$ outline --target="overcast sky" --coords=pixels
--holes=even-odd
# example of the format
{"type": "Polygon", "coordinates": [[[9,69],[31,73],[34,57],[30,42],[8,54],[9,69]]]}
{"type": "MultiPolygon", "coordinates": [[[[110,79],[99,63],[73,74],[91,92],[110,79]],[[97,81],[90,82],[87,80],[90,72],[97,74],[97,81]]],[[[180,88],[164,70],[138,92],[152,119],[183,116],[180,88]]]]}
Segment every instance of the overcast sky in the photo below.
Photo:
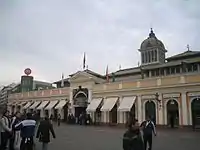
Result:
{"type": "Polygon", "coordinates": [[[199,40],[200,32],[200,0],[0,0],[0,85],[15,82],[19,82],[24,69],[28,67],[32,69],[32,74],[37,80],[48,81],[52,82],[61,79],[62,71],[66,77],[70,74],[82,69],[83,53],[86,52],[86,63],[89,69],[105,75],[106,66],[109,65],[109,71],[116,71],[121,64],[122,69],[137,66],[140,56],[138,50],[142,41],[147,38],[151,26],[159,40],[163,41],[168,52],[167,57],[187,50],[185,45],[189,44],[191,50],[200,50],[200,44],[199,40]]]}

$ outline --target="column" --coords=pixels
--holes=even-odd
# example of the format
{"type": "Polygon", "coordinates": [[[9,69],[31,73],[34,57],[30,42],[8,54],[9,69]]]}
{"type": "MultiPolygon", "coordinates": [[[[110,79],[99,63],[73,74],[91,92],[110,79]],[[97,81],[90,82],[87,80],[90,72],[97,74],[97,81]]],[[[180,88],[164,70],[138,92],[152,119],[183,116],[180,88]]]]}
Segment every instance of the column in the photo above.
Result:
{"type": "Polygon", "coordinates": [[[187,105],[187,103],[186,92],[182,92],[181,94],[182,108],[182,112],[181,110],[182,114],[180,114],[180,117],[183,117],[183,124],[181,125],[189,125],[188,118],[187,105]]]}
{"type": "Polygon", "coordinates": [[[88,102],[90,103],[92,100],[92,90],[90,88],[88,91],[88,102]]]}
{"type": "Polygon", "coordinates": [[[142,100],[141,95],[138,95],[137,98],[137,103],[134,103],[138,105],[136,106],[137,108],[137,118],[139,123],[142,123],[143,119],[142,121],[142,100]]]}
{"type": "Polygon", "coordinates": [[[158,112],[157,116],[158,114],[158,120],[159,118],[158,122],[159,120],[158,124],[163,125],[164,124],[163,111],[163,104],[164,106],[163,101],[162,93],[159,93],[159,100],[161,100],[161,103],[157,103],[157,107],[158,111],[156,112],[158,112]],[[161,105],[161,106],[160,107],[160,105],[161,105]]]}
{"type": "Polygon", "coordinates": [[[75,117],[75,109],[73,105],[73,88],[70,88],[70,94],[69,99],[71,106],[68,106],[71,108],[68,108],[69,115],[71,112],[75,117]]]}

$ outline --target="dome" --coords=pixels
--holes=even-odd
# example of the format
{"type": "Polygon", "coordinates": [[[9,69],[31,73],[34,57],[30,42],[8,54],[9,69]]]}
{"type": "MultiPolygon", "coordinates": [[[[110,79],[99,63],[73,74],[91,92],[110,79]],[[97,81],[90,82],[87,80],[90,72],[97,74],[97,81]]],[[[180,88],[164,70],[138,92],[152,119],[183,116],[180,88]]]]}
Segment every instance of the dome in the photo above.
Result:
{"type": "Polygon", "coordinates": [[[160,47],[164,49],[165,49],[164,45],[161,41],[156,38],[155,34],[151,28],[151,31],[148,38],[143,41],[140,47],[141,50],[143,50],[153,47],[160,47]]]}

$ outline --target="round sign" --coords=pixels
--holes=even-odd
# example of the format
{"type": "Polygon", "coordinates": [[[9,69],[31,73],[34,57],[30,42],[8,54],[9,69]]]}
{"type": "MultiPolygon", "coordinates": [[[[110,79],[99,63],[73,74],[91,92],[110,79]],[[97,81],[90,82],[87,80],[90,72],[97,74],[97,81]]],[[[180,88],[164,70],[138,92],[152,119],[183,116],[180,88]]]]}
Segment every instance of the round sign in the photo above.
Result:
{"type": "Polygon", "coordinates": [[[30,68],[26,68],[24,71],[24,72],[27,76],[31,74],[31,69],[30,68]]]}

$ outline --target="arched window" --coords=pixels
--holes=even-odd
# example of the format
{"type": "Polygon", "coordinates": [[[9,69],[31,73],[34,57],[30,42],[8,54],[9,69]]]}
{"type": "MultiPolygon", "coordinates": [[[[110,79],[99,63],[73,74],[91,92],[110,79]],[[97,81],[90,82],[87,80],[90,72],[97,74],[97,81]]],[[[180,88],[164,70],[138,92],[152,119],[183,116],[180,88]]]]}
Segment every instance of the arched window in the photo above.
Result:
{"type": "Polygon", "coordinates": [[[157,55],[157,50],[155,50],[155,61],[157,61],[158,60],[157,55]]]}

